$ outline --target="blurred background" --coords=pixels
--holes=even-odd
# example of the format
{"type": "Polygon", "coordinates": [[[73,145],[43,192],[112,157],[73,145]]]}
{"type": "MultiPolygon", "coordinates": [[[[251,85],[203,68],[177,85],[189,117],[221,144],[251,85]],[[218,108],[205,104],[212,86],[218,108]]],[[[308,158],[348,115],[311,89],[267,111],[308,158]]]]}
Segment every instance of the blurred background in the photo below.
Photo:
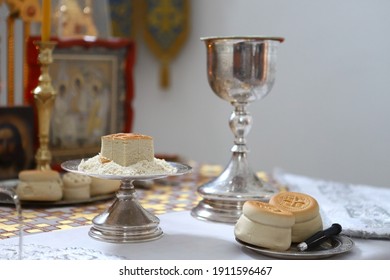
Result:
{"type": "Polygon", "coordinates": [[[227,122],[233,107],[214,95],[207,83],[205,47],[199,38],[205,36],[244,35],[267,35],[284,37],[285,41],[279,48],[276,80],[273,89],[266,98],[251,105],[249,109],[253,116],[253,127],[248,137],[249,159],[255,169],[271,171],[276,167],[292,172],[315,177],[354,183],[361,183],[390,186],[390,87],[388,82],[390,73],[390,41],[388,35],[390,2],[378,0],[316,1],[305,0],[291,1],[284,0],[268,1],[251,0],[237,1],[202,1],[192,1],[191,28],[189,39],[183,50],[171,66],[172,85],[169,91],[163,91],[158,88],[157,75],[157,64],[141,44],[138,48],[136,72],[135,130],[154,135],[156,150],[173,153],[178,153],[197,161],[221,164],[228,163],[233,138],[227,122]]]}
{"type": "MultiPolygon", "coordinates": [[[[227,123],[233,107],[215,95],[209,87],[206,75],[206,49],[200,38],[207,36],[228,36],[259,35],[284,37],[286,41],[279,46],[276,80],[273,88],[267,97],[250,105],[248,109],[253,117],[253,125],[248,137],[249,160],[254,170],[271,172],[277,167],[289,172],[319,178],[349,183],[390,186],[390,87],[389,83],[390,67],[390,39],[388,35],[390,24],[390,2],[385,0],[333,0],[321,1],[299,0],[240,0],[198,0],[190,2],[188,35],[180,50],[169,62],[169,87],[162,87],[160,83],[161,62],[152,53],[145,40],[136,40],[136,60],[134,68],[134,110],[133,131],[154,136],[155,152],[176,155],[201,163],[226,165],[230,159],[233,136],[227,123]]],[[[1,56],[2,95],[0,101],[4,102],[4,78],[6,53],[2,51],[1,56]]],[[[22,92],[22,83],[15,87],[16,92],[22,92]]],[[[0,32],[4,33],[5,27],[2,20],[0,24],[0,32]]],[[[6,47],[2,38],[2,50],[6,47]]],[[[18,48],[23,44],[15,43],[18,48]]]]}

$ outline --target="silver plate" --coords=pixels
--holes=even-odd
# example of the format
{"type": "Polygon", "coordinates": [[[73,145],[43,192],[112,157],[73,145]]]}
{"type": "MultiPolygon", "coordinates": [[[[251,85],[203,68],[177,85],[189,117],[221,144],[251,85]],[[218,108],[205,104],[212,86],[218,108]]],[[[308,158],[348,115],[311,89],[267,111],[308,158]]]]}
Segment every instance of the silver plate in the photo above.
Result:
{"type": "Polygon", "coordinates": [[[338,235],[332,237],[327,241],[322,244],[318,247],[314,249],[300,252],[297,248],[297,244],[293,244],[287,251],[276,251],[249,244],[240,240],[236,237],[236,241],[245,247],[254,251],[261,254],[271,257],[281,259],[321,259],[348,252],[354,247],[354,243],[351,238],[343,235],[338,235]]]}
{"type": "Polygon", "coordinates": [[[132,176],[128,175],[123,175],[101,174],[97,174],[84,172],[77,169],[82,159],[78,159],[76,160],[70,160],[63,163],[61,165],[62,168],[67,171],[81,174],[103,179],[120,180],[149,180],[167,177],[172,176],[182,175],[191,171],[192,169],[190,166],[183,164],[175,162],[166,162],[177,169],[176,173],[170,174],[172,173],[158,174],[148,174],[132,176]]]}
{"type": "MultiPolygon", "coordinates": [[[[78,170],[78,166],[82,159],[76,159],[67,161],[61,164],[62,168],[67,171],[81,174],[99,178],[103,179],[118,180],[132,180],[136,181],[149,180],[167,177],[170,176],[175,176],[182,175],[191,171],[192,167],[184,164],[173,162],[166,162],[177,169],[176,173],[170,174],[149,174],[134,176],[125,175],[95,174],[88,173],[78,170]]],[[[39,201],[22,201],[22,206],[48,207],[63,206],[88,203],[106,200],[110,199],[115,197],[115,192],[96,196],[86,199],[74,200],[62,200],[53,202],[39,201]]],[[[8,180],[0,181],[2,187],[16,188],[19,181],[18,179],[8,180]]],[[[0,197],[0,204],[14,204],[14,202],[8,197],[4,195],[0,197]]]]}
{"type": "MultiPolygon", "coordinates": [[[[78,204],[92,203],[93,202],[102,201],[111,199],[115,197],[115,192],[112,193],[99,195],[84,199],[72,200],[47,201],[30,201],[24,200],[21,202],[22,206],[35,207],[49,207],[66,206],[78,204]]],[[[9,180],[0,181],[0,186],[8,188],[16,188],[17,184],[19,183],[19,179],[13,179],[9,180]]],[[[9,197],[3,194],[0,198],[0,204],[14,205],[13,200],[9,197]]]]}

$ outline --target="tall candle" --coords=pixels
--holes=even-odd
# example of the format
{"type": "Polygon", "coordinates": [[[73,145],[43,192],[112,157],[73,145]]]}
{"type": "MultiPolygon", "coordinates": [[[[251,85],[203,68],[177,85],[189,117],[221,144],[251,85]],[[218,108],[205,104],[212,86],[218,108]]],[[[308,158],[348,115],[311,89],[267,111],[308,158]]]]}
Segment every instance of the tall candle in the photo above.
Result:
{"type": "Polygon", "coordinates": [[[50,39],[51,24],[50,20],[51,12],[51,0],[42,0],[42,15],[41,34],[41,40],[44,41],[49,41],[50,39]]]}

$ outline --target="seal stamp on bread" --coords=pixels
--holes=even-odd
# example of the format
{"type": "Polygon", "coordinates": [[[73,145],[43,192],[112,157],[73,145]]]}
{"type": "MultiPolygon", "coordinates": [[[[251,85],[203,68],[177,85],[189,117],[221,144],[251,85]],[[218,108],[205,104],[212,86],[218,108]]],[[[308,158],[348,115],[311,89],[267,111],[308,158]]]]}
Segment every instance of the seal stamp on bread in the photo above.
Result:
{"type": "Polygon", "coordinates": [[[294,223],[295,219],[296,218],[292,219],[293,215],[291,212],[284,210],[264,202],[258,201],[247,201],[243,206],[243,213],[251,220],[258,223],[262,223],[277,226],[283,225],[284,226],[292,226],[294,223]]]}
{"type": "Polygon", "coordinates": [[[316,232],[322,230],[323,228],[322,220],[319,211],[319,205],[316,199],[307,194],[296,192],[281,192],[274,195],[270,198],[269,204],[273,205],[284,210],[289,211],[294,214],[295,218],[295,223],[292,229],[292,242],[301,242],[316,232]]]}
{"type": "Polygon", "coordinates": [[[285,210],[293,212],[296,218],[296,222],[299,222],[311,219],[315,217],[319,211],[319,206],[317,201],[312,197],[308,195],[303,193],[293,192],[280,192],[271,197],[269,203],[285,210]]]}

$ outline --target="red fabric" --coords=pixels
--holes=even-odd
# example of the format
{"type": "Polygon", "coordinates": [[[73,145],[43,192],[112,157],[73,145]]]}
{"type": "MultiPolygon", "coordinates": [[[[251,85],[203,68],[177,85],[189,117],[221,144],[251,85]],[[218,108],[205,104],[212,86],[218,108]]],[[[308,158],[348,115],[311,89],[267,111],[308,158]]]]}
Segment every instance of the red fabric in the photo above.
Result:
{"type": "MultiPolygon", "coordinates": [[[[134,97],[134,85],[133,72],[135,61],[135,44],[133,41],[121,38],[88,40],[82,39],[67,39],[65,40],[56,38],[52,38],[51,40],[57,42],[55,49],[66,48],[70,48],[76,46],[80,46],[85,48],[100,47],[105,47],[109,49],[123,48],[127,48],[127,52],[125,64],[126,93],[126,97],[123,105],[124,107],[125,117],[123,131],[126,132],[131,132],[133,123],[134,113],[132,104],[134,97]]],[[[34,43],[36,41],[40,40],[40,37],[29,37],[27,44],[27,62],[29,70],[28,73],[28,79],[24,95],[26,104],[34,105],[34,98],[32,92],[38,84],[38,80],[40,73],[40,66],[38,60],[38,50],[34,43]]]]}

